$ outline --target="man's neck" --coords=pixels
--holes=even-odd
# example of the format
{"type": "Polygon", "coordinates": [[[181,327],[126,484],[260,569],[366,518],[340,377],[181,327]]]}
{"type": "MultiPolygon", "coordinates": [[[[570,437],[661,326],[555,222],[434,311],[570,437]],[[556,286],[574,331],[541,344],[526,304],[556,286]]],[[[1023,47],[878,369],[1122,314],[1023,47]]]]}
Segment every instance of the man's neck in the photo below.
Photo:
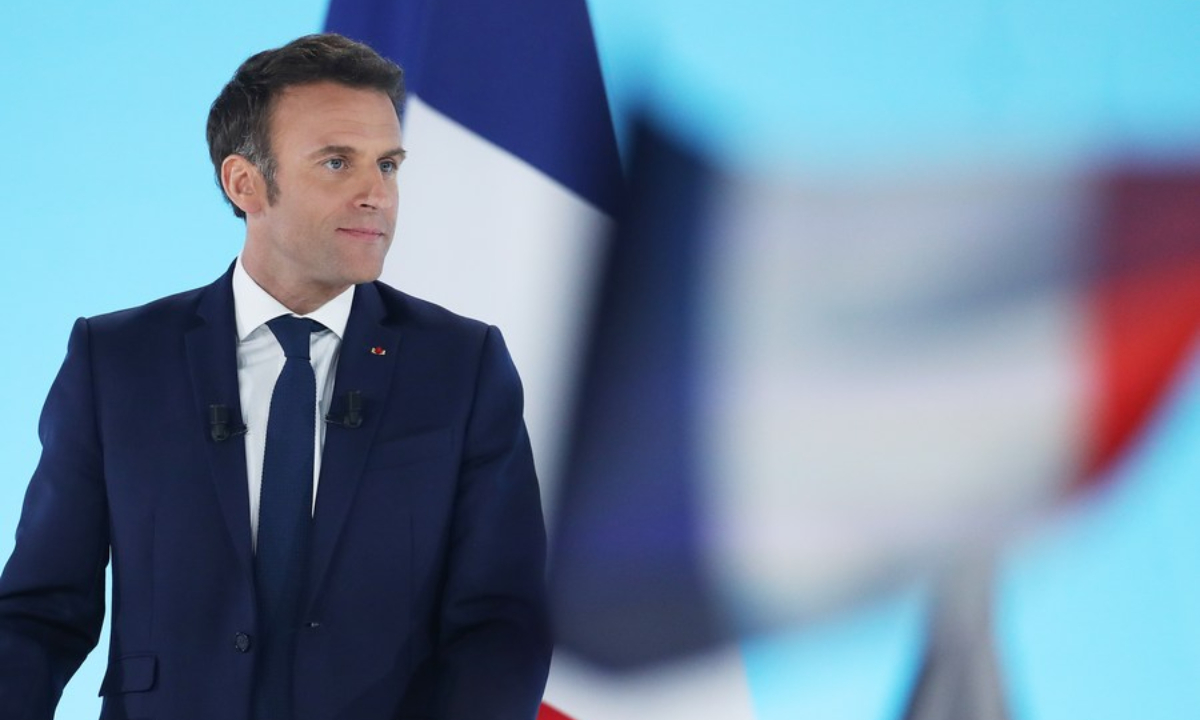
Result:
{"type": "Polygon", "coordinates": [[[290,282],[286,279],[268,271],[266,268],[256,267],[252,259],[243,256],[243,264],[247,273],[255,283],[292,312],[298,315],[308,315],[345,291],[350,286],[326,287],[309,283],[290,282]]]}

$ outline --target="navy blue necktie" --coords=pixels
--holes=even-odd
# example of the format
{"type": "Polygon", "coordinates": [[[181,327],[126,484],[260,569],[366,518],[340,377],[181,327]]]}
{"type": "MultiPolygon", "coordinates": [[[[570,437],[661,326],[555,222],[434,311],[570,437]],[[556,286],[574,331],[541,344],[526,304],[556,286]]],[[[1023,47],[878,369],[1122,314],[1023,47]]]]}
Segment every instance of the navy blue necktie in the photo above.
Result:
{"type": "Polygon", "coordinates": [[[255,564],[260,636],[255,702],[255,720],[291,720],[292,674],[295,634],[300,622],[311,519],[316,403],[315,375],[309,358],[310,334],[323,327],[311,320],[283,315],[267,323],[283,349],[286,359],[271,396],[262,475],[255,564]]]}

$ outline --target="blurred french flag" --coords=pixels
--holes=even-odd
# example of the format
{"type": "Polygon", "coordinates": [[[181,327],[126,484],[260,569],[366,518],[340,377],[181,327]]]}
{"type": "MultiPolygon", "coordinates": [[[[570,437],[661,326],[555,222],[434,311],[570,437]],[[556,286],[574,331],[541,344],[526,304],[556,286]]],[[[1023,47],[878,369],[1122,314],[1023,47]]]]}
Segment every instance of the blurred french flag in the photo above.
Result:
{"type": "MultiPolygon", "coordinates": [[[[402,174],[400,228],[384,279],[503,327],[526,383],[527,411],[552,525],[552,588],[560,637],[546,700],[577,720],[659,717],[698,719],[1060,717],[1040,712],[1014,659],[1031,653],[1020,618],[993,623],[998,592],[1038,608],[1037,596],[993,576],[995,546],[1035,519],[1059,512],[1064,497],[1108,492],[1106,482],[1139,486],[1126,468],[1187,370],[1200,317],[1200,84],[1200,6],[1179,0],[1040,3],[1031,0],[924,2],[902,8],[877,0],[820,7],[784,0],[757,0],[742,6],[686,0],[332,0],[327,28],[370,43],[405,66],[411,94],[403,124],[410,157],[402,174]]],[[[1083,620],[1059,632],[1082,637],[1093,631],[1083,620]]],[[[1088,586],[1065,588],[1087,607],[1088,586]]],[[[1056,670],[1069,676],[1073,657],[1063,655],[1056,670]]]]}

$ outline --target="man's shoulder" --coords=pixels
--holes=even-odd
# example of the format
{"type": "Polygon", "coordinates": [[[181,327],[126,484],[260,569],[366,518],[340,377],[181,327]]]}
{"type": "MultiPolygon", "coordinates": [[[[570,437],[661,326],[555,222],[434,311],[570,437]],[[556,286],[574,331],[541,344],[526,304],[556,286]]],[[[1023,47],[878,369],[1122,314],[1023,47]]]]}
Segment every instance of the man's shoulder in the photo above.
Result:
{"type": "MultiPolygon", "coordinates": [[[[172,328],[185,329],[193,326],[205,296],[222,290],[221,283],[227,283],[227,278],[223,277],[213,283],[156,299],[141,305],[88,317],[92,330],[106,333],[127,330],[142,332],[155,328],[164,329],[172,328]]],[[[380,281],[368,284],[375,289],[388,318],[411,329],[421,329],[439,333],[461,334],[473,336],[486,334],[490,326],[486,322],[459,314],[431,301],[409,294],[380,281]]]]}
{"type": "Polygon", "coordinates": [[[408,325],[435,330],[456,331],[470,333],[485,333],[490,325],[482,321],[459,314],[431,301],[417,297],[395,288],[381,281],[372,282],[389,316],[408,325]]]}
{"type": "Polygon", "coordinates": [[[124,331],[144,332],[155,329],[186,329],[194,324],[201,298],[207,293],[218,289],[225,278],[221,278],[214,283],[162,297],[137,306],[91,316],[86,319],[93,333],[120,333],[124,331]]]}

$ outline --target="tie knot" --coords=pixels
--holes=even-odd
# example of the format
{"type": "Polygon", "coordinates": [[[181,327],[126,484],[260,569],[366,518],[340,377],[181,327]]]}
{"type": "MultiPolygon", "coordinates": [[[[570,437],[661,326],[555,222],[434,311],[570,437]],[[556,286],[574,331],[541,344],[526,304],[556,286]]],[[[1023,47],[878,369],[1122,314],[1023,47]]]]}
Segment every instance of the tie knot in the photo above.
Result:
{"type": "Polygon", "coordinates": [[[277,339],[284,351],[285,357],[303,359],[310,359],[310,334],[321,329],[321,325],[307,318],[302,318],[289,315],[283,315],[268,321],[267,325],[277,339]]]}

